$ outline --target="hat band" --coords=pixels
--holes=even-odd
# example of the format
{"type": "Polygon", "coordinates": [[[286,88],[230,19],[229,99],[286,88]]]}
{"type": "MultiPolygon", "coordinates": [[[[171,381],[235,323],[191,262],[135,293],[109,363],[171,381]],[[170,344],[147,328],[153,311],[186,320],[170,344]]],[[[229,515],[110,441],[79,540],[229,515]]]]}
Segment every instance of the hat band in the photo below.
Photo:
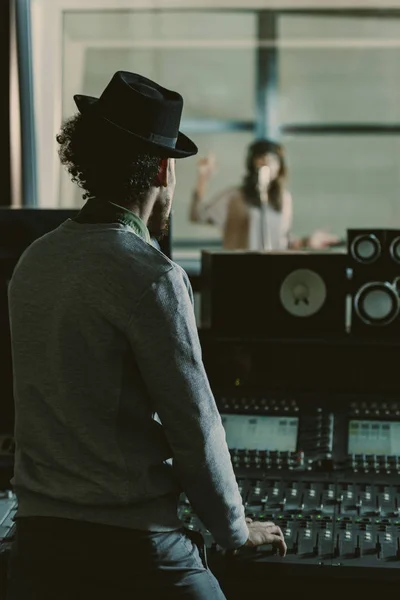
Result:
{"type": "Polygon", "coordinates": [[[158,134],[150,133],[148,135],[148,140],[152,142],[164,145],[175,149],[178,138],[172,138],[163,136],[158,134]]]}

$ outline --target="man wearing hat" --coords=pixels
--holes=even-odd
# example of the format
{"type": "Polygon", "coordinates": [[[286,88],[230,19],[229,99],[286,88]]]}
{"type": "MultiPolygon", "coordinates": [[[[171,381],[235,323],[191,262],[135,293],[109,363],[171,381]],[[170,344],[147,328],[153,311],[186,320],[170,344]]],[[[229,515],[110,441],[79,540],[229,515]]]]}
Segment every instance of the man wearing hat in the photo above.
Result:
{"type": "Polygon", "coordinates": [[[183,490],[205,525],[224,549],[236,549],[243,545],[274,544],[283,556],[286,549],[281,530],[271,523],[247,523],[225,440],[223,426],[204,370],[192,304],[192,292],[185,272],[150,244],[150,234],[161,236],[167,227],[175,185],[175,159],[197,154],[196,145],[179,131],[183,97],[139,75],[117,71],[99,99],[80,95],[74,98],[80,112],[65,123],[58,137],[60,160],[83,191],[86,203],[76,217],[30,245],[16,267],[9,289],[16,415],[16,452],[13,485],[18,497],[17,532],[10,563],[9,599],[44,600],[92,598],[165,598],[222,599],[224,595],[207,565],[203,537],[185,528],[177,516],[178,497],[183,490]]]}

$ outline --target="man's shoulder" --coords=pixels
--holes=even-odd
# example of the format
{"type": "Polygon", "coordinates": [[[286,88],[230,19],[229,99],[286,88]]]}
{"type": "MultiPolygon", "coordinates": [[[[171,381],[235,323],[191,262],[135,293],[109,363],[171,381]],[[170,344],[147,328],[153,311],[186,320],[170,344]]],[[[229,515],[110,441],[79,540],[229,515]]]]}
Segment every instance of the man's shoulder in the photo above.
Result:
{"type": "Polygon", "coordinates": [[[126,268],[130,270],[133,274],[149,281],[156,281],[161,278],[164,274],[169,273],[171,277],[184,277],[186,274],[180,266],[154,246],[135,235],[129,234],[129,231],[126,237],[127,241],[124,245],[124,251],[120,253],[120,258],[123,262],[126,268]]]}
{"type": "Polygon", "coordinates": [[[18,273],[22,267],[24,281],[27,272],[32,273],[32,277],[37,277],[39,266],[41,274],[45,265],[48,272],[56,277],[60,270],[60,265],[65,263],[66,255],[70,259],[64,270],[72,270],[76,281],[80,277],[85,280],[96,281],[103,281],[106,274],[108,282],[115,286],[129,287],[131,295],[141,294],[143,290],[160,280],[168,273],[168,277],[180,280],[185,277],[182,268],[155,247],[128,229],[112,229],[100,232],[95,236],[88,235],[81,237],[78,244],[75,237],[64,236],[56,230],[37,240],[24,252],[14,273],[18,277],[18,273]]]}

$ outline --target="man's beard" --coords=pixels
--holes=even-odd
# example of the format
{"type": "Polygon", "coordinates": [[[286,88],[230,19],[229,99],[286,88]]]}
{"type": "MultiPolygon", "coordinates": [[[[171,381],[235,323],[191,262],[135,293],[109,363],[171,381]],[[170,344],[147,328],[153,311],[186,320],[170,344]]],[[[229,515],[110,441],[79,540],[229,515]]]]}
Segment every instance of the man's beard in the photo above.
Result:
{"type": "Polygon", "coordinates": [[[163,239],[168,234],[170,221],[170,203],[168,202],[165,206],[161,206],[157,203],[154,205],[153,210],[147,224],[151,237],[155,238],[159,241],[163,239]]]}

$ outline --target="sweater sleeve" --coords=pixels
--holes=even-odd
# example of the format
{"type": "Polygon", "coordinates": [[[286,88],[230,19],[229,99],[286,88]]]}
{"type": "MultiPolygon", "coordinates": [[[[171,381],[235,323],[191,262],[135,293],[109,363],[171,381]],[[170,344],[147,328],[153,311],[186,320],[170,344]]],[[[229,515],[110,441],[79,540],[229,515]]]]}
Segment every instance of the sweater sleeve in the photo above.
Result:
{"type": "Polygon", "coordinates": [[[138,364],[153,403],[154,409],[159,416],[172,450],[174,469],[182,487],[198,516],[213,535],[218,544],[225,548],[235,548],[244,544],[249,536],[244,516],[244,509],[234,473],[222,423],[203,365],[200,344],[188,285],[178,267],[174,266],[160,277],[144,294],[132,313],[128,327],[128,336],[138,364]]]}

